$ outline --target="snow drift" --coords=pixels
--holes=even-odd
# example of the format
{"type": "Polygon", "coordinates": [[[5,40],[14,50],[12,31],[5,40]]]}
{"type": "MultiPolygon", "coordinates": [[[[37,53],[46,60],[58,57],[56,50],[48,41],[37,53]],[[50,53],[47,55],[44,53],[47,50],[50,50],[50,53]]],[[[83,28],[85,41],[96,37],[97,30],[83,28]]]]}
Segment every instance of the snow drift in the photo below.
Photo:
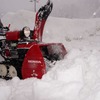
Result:
{"type": "MultiPolygon", "coordinates": [[[[59,18],[49,17],[45,26],[43,40],[45,42],[59,42],[63,43],[66,48],[68,52],[68,53],[64,59],[65,60],[59,61],[57,62],[54,67],[50,68],[48,72],[45,74],[41,80],[35,78],[31,78],[23,80],[21,80],[17,77],[16,77],[11,80],[7,81],[0,79],[0,100],[52,100],[99,100],[100,98],[100,61],[99,63],[100,57],[100,19],[69,19],[59,18]]],[[[35,14],[31,12],[27,11],[19,11],[15,13],[9,13],[5,15],[2,19],[2,21],[4,24],[4,26],[11,24],[10,30],[21,29],[23,28],[21,27],[28,26],[32,29],[34,28],[34,18],[35,14]]]]}

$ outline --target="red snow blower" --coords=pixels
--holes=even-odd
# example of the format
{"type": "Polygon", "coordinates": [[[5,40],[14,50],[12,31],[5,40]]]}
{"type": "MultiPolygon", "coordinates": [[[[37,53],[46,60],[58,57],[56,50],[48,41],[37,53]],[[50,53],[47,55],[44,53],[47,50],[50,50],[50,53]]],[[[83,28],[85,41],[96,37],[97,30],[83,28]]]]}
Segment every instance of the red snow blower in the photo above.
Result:
{"type": "Polygon", "coordinates": [[[49,0],[48,1],[44,6],[40,8],[36,14],[35,25],[34,29],[32,30],[30,30],[30,28],[26,26],[21,30],[19,31],[7,31],[4,33],[0,33],[0,36],[4,36],[5,37],[4,39],[0,39],[0,54],[4,59],[4,60],[0,62],[0,77],[4,79],[11,79],[16,76],[17,76],[22,79],[33,77],[37,77],[37,78],[41,79],[44,74],[45,74],[47,70],[47,66],[49,66],[50,67],[54,61],[60,60],[63,59],[67,52],[63,44],[61,43],[43,43],[42,40],[43,31],[45,23],[48,17],[51,12],[53,7],[53,3],[49,0]]]}

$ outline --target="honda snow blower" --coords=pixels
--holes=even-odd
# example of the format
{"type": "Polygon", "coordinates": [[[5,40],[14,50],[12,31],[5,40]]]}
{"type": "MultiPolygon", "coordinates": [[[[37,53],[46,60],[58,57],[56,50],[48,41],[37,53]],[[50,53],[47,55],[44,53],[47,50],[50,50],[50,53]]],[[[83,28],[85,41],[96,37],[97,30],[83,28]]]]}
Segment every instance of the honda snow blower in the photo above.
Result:
{"type": "Polygon", "coordinates": [[[11,79],[16,76],[17,76],[22,79],[33,77],[37,77],[37,78],[41,79],[44,74],[46,73],[47,66],[49,66],[50,67],[53,62],[59,60],[63,59],[66,54],[67,53],[65,48],[63,44],[61,43],[43,43],[42,40],[43,31],[45,23],[48,17],[51,12],[53,7],[53,3],[49,0],[48,0],[47,4],[40,8],[36,14],[35,25],[34,30],[30,30],[30,28],[26,26],[22,30],[18,31],[8,31],[2,34],[0,34],[0,36],[4,36],[6,38],[0,40],[0,54],[4,59],[4,60],[0,62],[0,77],[4,79],[11,79]]]}

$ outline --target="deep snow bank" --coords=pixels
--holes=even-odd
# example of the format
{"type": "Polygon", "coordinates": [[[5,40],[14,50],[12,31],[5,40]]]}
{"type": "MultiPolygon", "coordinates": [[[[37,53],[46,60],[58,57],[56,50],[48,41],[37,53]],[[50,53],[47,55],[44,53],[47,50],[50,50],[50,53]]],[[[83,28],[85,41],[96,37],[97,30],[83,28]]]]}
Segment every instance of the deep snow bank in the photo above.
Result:
{"type": "MultiPolygon", "coordinates": [[[[33,78],[22,80],[16,77],[13,79],[9,81],[7,81],[0,79],[0,97],[4,100],[23,100],[21,99],[28,100],[62,100],[99,100],[100,98],[100,61],[99,63],[100,57],[100,19],[71,19],[65,19],[49,17],[46,24],[44,31],[43,41],[46,42],[59,42],[63,43],[68,51],[68,53],[66,56],[64,60],[60,61],[57,62],[55,66],[48,71],[47,74],[45,74],[41,80],[40,80],[33,78]]],[[[10,22],[11,26],[11,30],[18,29],[22,29],[22,27],[27,25],[33,29],[34,25],[34,20],[35,16],[34,13],[26,11],[20,11],[16,13],[9,13],[5,15],[2,19],[4,25],[8,25],[10,22]]]]}

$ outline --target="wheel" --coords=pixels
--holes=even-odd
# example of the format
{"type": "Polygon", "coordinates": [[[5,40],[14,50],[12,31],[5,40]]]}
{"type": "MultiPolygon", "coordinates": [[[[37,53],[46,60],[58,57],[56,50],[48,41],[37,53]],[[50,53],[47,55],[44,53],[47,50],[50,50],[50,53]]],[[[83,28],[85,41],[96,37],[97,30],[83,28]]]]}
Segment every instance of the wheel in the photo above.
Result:
{"type": "Polygon", "coordinates": [[[9,78],[10,76],[12,78],[17,76],[17,71],[15,67],[11,65],[11,67],[10,65],[8,70],[9,70],[8,76],[9,74],[9,78]]]}
{"type": "Polygon", "coordinates": [[[4,64],[0,64],[0,77],[2,78],[6,76],[7,74],[7,68],[4,64]]]}

